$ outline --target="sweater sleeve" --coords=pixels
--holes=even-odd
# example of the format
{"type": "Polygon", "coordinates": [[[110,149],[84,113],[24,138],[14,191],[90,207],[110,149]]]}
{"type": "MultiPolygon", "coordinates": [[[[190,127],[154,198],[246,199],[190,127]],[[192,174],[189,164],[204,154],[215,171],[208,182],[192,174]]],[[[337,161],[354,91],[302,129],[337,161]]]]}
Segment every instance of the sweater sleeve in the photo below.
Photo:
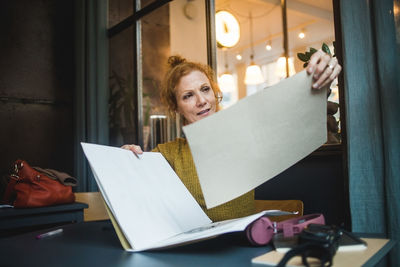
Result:
{"type": "Polygon", "coordinates": [[[160,152],[163,156],[168,162],[173,169],[175,170],[175,160],[179,153],[178,152],[181,140],[177,139],[176,140],[161,144],[159,144],[151,151],[154,152],[160,152]]]}

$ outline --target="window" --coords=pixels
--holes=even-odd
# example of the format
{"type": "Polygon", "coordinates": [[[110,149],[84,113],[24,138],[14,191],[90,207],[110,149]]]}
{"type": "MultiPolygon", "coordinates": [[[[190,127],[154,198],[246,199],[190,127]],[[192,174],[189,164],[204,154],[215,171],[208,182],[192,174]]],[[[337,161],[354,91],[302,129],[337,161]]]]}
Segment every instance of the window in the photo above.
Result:
{"type": "Polygon", "coordinates": [[[163,76],[166,71],[168,57],[174,54],[178,54],[190,60],[198,61],[206,64],[209,57],[208,53],[206,15],[206,1],[168,0],[149,1],[115,0],[109,0],[110,72],[110,99],[109,103],[110,117],[110,145],[118,145],[129,143],[139,144],[145,151],[150,150],[158,143],[171,140],[180,135],[180,121],[164,116],[168,115],[161,104],[159,97],[161,83],[163,76]],[[160,130],[160,119],[166,134],[154,133],[160,130]]]}
{"type": "MultiPolygon", "coordinates": [[[[216,0],[216,11],[229,11],[239,22],[240,28],[240,40],[234,47],[219,47],[217,51],[218,77],[229,72],[234,78],[232,89],[228,94],[237,96],[237,98],[229,98],[229,105],[222,105],[226,107],[244,97],[274,84],[285,78],[303,70],[303,63],[296,55],[307,51],[311,48],[320,49],[325,42],[334,54],[335,29],[334,25],[332,1],[328,0],[319,1],[299,0],[286,0],[287,49],[285,52],[285,41],[284,43],[285,30],[283,18],[284,14],[279,1],[257,0],[216,0]],[[259,65],[261,72],[262,80],[254,83],[245,84],[246,69],[252,63],[259,65]],[[287,73],[285,56],[286,52],[289,58],[289,73],[287,73]]],[[[332,91],[328,100],[338,104],[339,100],[337,82],[333,82],[331,87],[332,91]]],[[[328,138],[328,143],[340,143],[340,128],[337,133],[333,131],[328,138]]],[[[328,115],[328,120],[334,119],[338,125],[340,119],[338,109],[332,116],[328,115]]],[[[330,107],[336,107],[333,103],[330,107]]]]}

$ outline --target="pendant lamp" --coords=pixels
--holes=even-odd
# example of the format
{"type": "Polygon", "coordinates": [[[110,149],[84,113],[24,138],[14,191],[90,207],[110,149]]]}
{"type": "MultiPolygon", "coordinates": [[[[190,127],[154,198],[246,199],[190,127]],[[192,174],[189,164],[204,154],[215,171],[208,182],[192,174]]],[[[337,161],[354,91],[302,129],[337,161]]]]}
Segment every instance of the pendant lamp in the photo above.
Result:
{"type": "Polygon", "coordinates": [[[264,82],[260,66],[254,63],[254,54],[253,35],[253,31],[252,18],[251,11],[249,15],[250,32],[251,50],[250,61],[250,65],[247,67],[245,77],[244,83],[247,85],[256,85],[264,82]]]}
{"type": "Polygon", "coordinates": [[[229,72],[228,67],[227,55],[227,51],[225,49],[224,53],[225,69],[225,70],[223,74],[219,77],[218,78],[218,84],[220,88],[223,93],[231,92],[234,88],[234,79],[233,75],[229,72]]]}

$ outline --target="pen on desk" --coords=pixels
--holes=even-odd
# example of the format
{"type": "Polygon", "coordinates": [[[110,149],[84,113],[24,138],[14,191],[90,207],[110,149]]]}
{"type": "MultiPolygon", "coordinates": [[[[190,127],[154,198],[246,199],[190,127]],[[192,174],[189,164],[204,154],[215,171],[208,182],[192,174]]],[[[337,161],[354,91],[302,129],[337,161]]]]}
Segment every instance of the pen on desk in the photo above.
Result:
{"type": "Polygon", "coordinates": [[[63,229],[56,229],[58,230],[54,230],[46,233],[41,234],[36,236],[36,239],[40,239],[45,238],[51,236],[53,236],[59,234],[63,232],[63,229]]]}

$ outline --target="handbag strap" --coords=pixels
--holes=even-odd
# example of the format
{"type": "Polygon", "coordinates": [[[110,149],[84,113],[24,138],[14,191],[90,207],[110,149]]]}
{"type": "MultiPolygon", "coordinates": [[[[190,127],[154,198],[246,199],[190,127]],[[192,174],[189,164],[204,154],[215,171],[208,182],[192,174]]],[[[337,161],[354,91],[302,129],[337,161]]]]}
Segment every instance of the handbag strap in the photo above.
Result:
{"type": "Polygon", "coordinates": [[[77,184],[77,179],[66,173],[58,171],[51,169],[45,169],[38,167],[31,167],[37,171],[46,175],[50,178],[54,180],[57,180],[63,184],[67,186],[76,186],[77,184]]]}
{"type": "Polygon", "coordinates": [[[312,223],[315,224],[325,224],[325,220],[323,214],[315,213],[317,214],[311,214],[283,221],[276,224],[276,232],[282,231],[285,238],[286,237],[291,237],[295,234],[297,234],[301,232],[308,225],[312,223]]]}

